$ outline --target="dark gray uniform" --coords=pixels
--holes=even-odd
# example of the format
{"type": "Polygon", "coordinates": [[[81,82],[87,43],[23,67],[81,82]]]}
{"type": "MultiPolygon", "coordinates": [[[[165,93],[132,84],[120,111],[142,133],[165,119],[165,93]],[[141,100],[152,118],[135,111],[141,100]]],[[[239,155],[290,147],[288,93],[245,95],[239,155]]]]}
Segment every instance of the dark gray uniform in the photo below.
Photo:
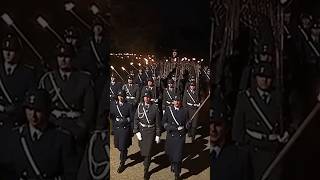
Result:
{"type": "Polygon", "coordinates": [[[133,117],[132,106],[131,104],[127,102],[123,102],[121,106],[118,101],[116,101],[111,103],[110,110],[111,117],[114,124],[114,143],[115,147],[121,151],[123,150],[127,150],[131,144],[132,143],[130,133],[131,135],[130,131],[132,128],[130,127],[132,122],[133,122],[133,117]]]}
{"type": "Polygon", "coordinates": [[[1,88],[0,91],[0,128],[6,128],[10,129],[21,125],[25,122],[21,122],[22,118],[23,110],[21,106],[27,92],[32,88],[36,87],[35,73],[30,68],[20,64],[18,64],[10,76],[6,71],[3,63],[0,67],[0,80],[2,83],[6,93],[8,94],[9,100],[6,96],[3,90],[1,88]]]}
{"type": "Polygon", "coordinates": [[[163,125],[167,132],[165,150],[174,169],[176,177],[180,174],[181,170],[181,166],[183,155],[183,151],[185,142],[186,128],[187,121],[189,120],[189,116],[188,111],[187,109],[182,107],[178,109],[174,107],[170,106],[166,108],[165,113],[162,120],[163,125]]]}
{"type": "Polygon", "coordinates": [[[140,90],[138,85],[136,84],[125,84],[124,86],[123,84],[122,90],[126,92],[126,98],[129,103],[133,105],[134,109],[136,108],[139,102],[140,98],[140,90]]]}
{"type": "Polygon", "coordinates": [[[144,161],[144,167],[145,179],[147,176],[148,170],[151,162],[152,150],[156,136],[161,136],[160,119],[160,114],[158,108],[155,104],[151,103],[147,106],[143,103],[139,103],[139,104],[134,116],[134,126],[133,133],[135,134],[139,132],[141,133],[142,139],[139,143],[140,151],[141,155],[145,158],[144,161]]]}
{"type": "Polygon", "coordinates": [[[164,110],[165,110],[167,106],[172,106],[172,103],[174,99],[175,94],[174,89],[175,88],[165,88],[163,92],[162,108],[164,110]]]}
{"type": "MultiPolygon", "coordinates": [[[[198,91],[196,90],[193,92],[192,93],[190,89],[188,89],[184,92],[183,101],[183,106],[187,108],[190,118],[193,116],[199,107],[200,105],[200,99],[198,91]]],[[[196,132],[196,130],[198,123],[198,113],[193,119],[192,121],[191,128],[189,132],[189,136],[194,140],[196,132]]]]}
{"type": "Polygon", "coordinates": [[[62,127],[71,132],[76,139],[79,146],[83,148],[85,139],[88,134],[89,129],[93,124],[94,115],[95,111],[95,100],[93,88],[93,84],[91,80],[89,75],[84,72],[73,71],[70,76],[68,80],[63,80],[58,70],[46,73],[41,79],[40,82],[40,87],[46,89],[50,94],[52,102],[51,106],[52,110],[50,118],[50,121],[57,125],[62,127]],[[57,89],[54,88],[54,83],[57,87],[57,89]]]}
{"type": "MultiPolygon", "coordinates": [[[[233,140],[241,144],[249,146],[249,150],[251,162],[253,167],[254,175],[255,179],[260,179],[263,173],[271,162],[275,157],[280,144],[277,139],[280,124],[279,119],[279,114],[280,104],[278,96],[274,91],[270,92],[268,103],[265,103],[260,95],[256,89],[249,89],[249,90],[242,92],[238,95],[237,104],[234,116],[233,123],[233,128],[232,132],[233,140]],[[256,109],[252,107],[254,107],[250,102],[248,95],[254,99],[256,103],[260,108],[263,113],[267,118],[269,122],[273,128],[272,132],[266,124],[258,114],[256,109]]],[[[270,179],[279,179],[279,173],[276,169],[270,179]]]]}
{"type": "MultiPolygon", "coordinates": [[[[142,95],[149,91],[150,93],[151,91],[151,101],[157,100],[159,101],[154,103],[157,104],[158,104],[160,100],[161,96],[161,93],[159,89],[155,86],[150,87],[148,86],[144,86],[141,91],[141,93],[142,95]]],[[[143,96],[141,96],[141,103],[143,100],[143,96]]]]}
{"type": "Polygon", "coordinates": [[[24,147],[21,142],[21,138],[24,137],[27,146],[32,158],[40,172],[40,175],[45,179],[52,180],[58,177],[68,180],[74,180],[76,177],[77,168],[78,164],[78,160],[76,156],[76,152],[74,146],[75,145],[72,137],[69,133],[58,128],[52,124],[48,124],[50,125],[42,132],[42,134],[38,140],[34,140],[31,135],[29,126],[27,125],[15,129],[14,134],[10,143],[9,146],[11,163],[15,176],[16,177],[12,179],[39,179],[32,167],[27,157],[24,147]]]}

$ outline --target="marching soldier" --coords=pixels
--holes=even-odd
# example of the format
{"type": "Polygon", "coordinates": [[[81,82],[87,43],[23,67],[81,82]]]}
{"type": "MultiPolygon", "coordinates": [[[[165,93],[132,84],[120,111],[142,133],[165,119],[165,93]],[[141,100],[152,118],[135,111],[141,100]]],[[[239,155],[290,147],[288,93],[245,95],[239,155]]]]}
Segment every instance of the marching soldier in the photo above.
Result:
{"type": "Polygon", "coordinates": [[[92,31],[92,36],[86,41],[84,46],[81,49],[81,53],[80,57],[82,57],[76,64],[79,69],[85,71],[90,72],[90,73],[94,79],[94,80],[99,76],[103,76],[105,71],[105,68],[108,67],[109,56],[110,52],[109,41],[107,36],[105,27],[104,23],[101,19],[97,18],[93,20],[92,31]]]}
{"type": "Polygon", "coordinates": [[[89,129],[93,123],[95,107],[95,98],[93,88],[93,84],[90,75],[85,72],[75,70],[72,65],[73,49],[70,45],[64,44],[60,46],[59,45],[57,57],[58,69],[47,73],[41,78],[39,85],[40,87],[46,89],[50,93],[50,97],[52,101],[52,109],[50,119],[54,124],[62,127],[71,132],[77,141],[78,149],[81,153],[84,147],[87,134],[89,129]]]}
{"type": "Polygon", "coordinates": [[[171,171],[174,172],[176,180],[179,178],[181,171],[182,160],[183,156],[183,152],[185,141],[187,123],[189,119],[189,116],[188,111],[186,108],[182,107],[182,100],[179,96],[175,96],[174,99],[174,106],[167,106],[167,107],[162,120],[163,125],[167,132],[165,151],[168,156],[171,163],[171,171]]]}
{"type": "Polygon", "coordinates": [[[113,102],[112,103],[110,107],[110,114],[112,115],[114,126],[114,144],[116,148],[120,151],[120,165],[118,169],[118,173],[120,173],[124,171],[125,167],[125,162],[127,158],[128,149],[132,143],[131,134],[133,122],[133,112],[132,105],[125,100],[125,96],[126,96],[124,91],[120,91],[118,94],[117,101],[113,102]]]}
{"type": "Polygon", "coordinates": [[[116,78],[113,73],[112,75],[111,73],[111,79],[110,86],[109,90],[110,88],[110,101],[111,101],[116,98],[117,94],[117,91],[118,93],[121,89],[121,83],[117,82],[116,83],[116,78]]]}
{"type": "Polygon", "coordinates": [[[252,172],[249,159],[249,155],[248,151],[244,148],[236,146],[231,140],[230,136],[231,130],[231,120],[228,116],[229,113],[227,105],[224,102],[219,93],[212,98],[212,106],[210,112],[210,168],[211,180],[221,180],[219,179],[227,180],[252,180],[252,172]]]}
{"type": "Polygon", "coordinates": [[[195,114],[195,113],[200,106],[200,99],[198,89],[197,91],[195,82],[191,82],[189,88],[184,92],[183,101],[183,106],[186,107],[189,113],[190,117],[194,117],[192,121],[191,127],[188,133],[188,136],[191,137],[191,142],[195,141],[196,129],[198,125],[198,114],[195,114]]]}
{"type": "Polygon", "coordinates": [[[163,94],[163,98],[162,105],[163,115],[167,106],[172,106],[173,104],[174,99],[175,95],[173,83],[173,80],[171,79],[169,79],[167,83],[168,83],[168,87],[164,89],[163,94]]]}
{"type": "Polygon", "coordinates": [[[79,48],[79,35],[78,31],[75,27],[71,26],[66,29],[65,30],[64,34],[65,42],[68,44],[72,45],[74,48],[75,52],[78,52],[79,48]]]}
{"type": "Polygon", "coordinates": [[[135,79],[135,83],[139,85],[140,91],[142,89],[145,84],[146,78],[143,73],[143,70],[140,68],[138,71],[138,73],[135,79]]]}
{"type": "MultiPolygon", "coordinates": [[[[161,97],[160,92],[160,90],[155,86],[154,81],[152,78],[149,78],[147,81],[147,85],[143,87],[142,92],[141,90],[141,94],[144,94],[149,91],[150,93],[151,91],[151,101],[157,105],[158,105],[159,101],[161,97]]],[[[143,101],[143,97],[141,97],[141,101],[143,101]]]]}
{"type": "Polygon", "coordinates": [[[22,103],[25,97],[27,91],[36,86],[36,79],[35,74],[31,68],[26,66],[21,63],[21,46],[20,42],[18,38],[12,34],[8,34],[6,38],[2,41],[2,53],[1,53],[3,61],[2,60],[0,71],[0,129],[5,128],[10,129],[21,125],[25,122],[20,122],[23,118],[21,117],[23,109],[22,108],[22,103]]]}
{"type": "Polygon", "coordinates": [[[48,120],[50,112],[50,98],[48,92],[42,89],[43,90],[35,90],[29,93],[27,97],[24,105],[27,122],[26,124],[14,130],[14,134],[9,145],[10,152],[11,166],[16,177],[11,179],[29,180],[32,179],[61,179],[72,180],[76,179],[76,174],[78,166],[78,159],[76,155],[74,139],[70,133],[54,125],[48,120]]]}
{"type": "Polygon", "coordinates": [[[151,161],[151,156],[152,156],[151,152],[154,145],[154,141],[159,144],[161,135],[160,114],[158,108],[151,100],[151,93],[150,91],[146,91],[143,95],[143,102],[139,104],[134,116],[134,127],[133,132],[137,137],[139,141],[140,151],[142,157],[143,155],[144,159],[144,178],[145,180],[149,179],[149,175],[148,172],[151,161]]]}
{"type": "Polygon", "coordinates": [[[137,106],[139,102],[140,96],[140,90],[138,85],[137,84],[133,84],[133,78],[130,74],[128,77],[128,83],[124,85],[123,84],[122,90],[126,92],[126,98],[129,103],[133,106],[134,109],[134,111],[137,106]]]}
{"type": "MultiPolygon", "coordinates": [[[[254,177],[256,180],[260,179],[263,173],[274,158],[281,142],[287,142],[289,135],[286,130],[283,136],[280,136],[280,130],[279,111],[281,103],[279,101],[278,95],[272,86],[272,81],[274,77],[272,65],[267,63],[260,63],[255,69],[254,76],[255,74],[256,85],[246,90],[241,92],[238,96],[233,122],[232,136],[235,141],[241,145],[246,145],[249,149],[249,153],[253,169],[254,177]]],[[[280,167],[273,172],[271,176],[271,180],[280,179],[280,167]]]]}

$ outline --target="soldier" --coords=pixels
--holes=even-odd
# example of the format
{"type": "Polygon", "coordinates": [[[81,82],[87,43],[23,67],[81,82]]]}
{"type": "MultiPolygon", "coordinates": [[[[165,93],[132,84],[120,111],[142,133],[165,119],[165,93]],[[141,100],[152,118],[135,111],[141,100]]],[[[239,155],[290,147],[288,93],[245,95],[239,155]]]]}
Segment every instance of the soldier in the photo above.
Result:
{"type": "Polygon", "coordinates": [[[91,37],[87,40],[83,46],[80,51],[81,55],[80,54],[81,59],[76,63],[77,67],[81,70],[89,72],[93,77],[94,81],[98,76],[103,76],[105,72],[105,68],[108,67],[109,55],[110,53],[109,40],[107,36],[105,27],[104,23],[101,19],[97,18],[93,21],[92,29],[92,33],[91,37]]]}
{"type": "MultiPolygon", "coordinates": [[[[268,63],[260,63],[255,69],[254,73],[256,85],[246,90],[239,93],[233,121],[232,138],[239,144],[248,146],[250,155],[251,162],[253,167],[254,179],[260,179],[267,167],[275,157],[280,144],[288,140],[289,135],[287,131],[284,132],[283,136],[280,136],[280,128],[279,111],[281,103],[279,101],[279,96],[272,86],[272,81],[274,77],[272,65],[268,63]]],[[[271,179],[280,179],[280,167],[271,174],[271,179]]]]}
{"type": "Polygon", "coordinates": [[[227,106],[219,96],[214,96],[211,102],[213,105],[210,111],[210,172],[212,180],[221,180],[219,179],[228,180],[235,180],[233,179],[242,180],[252,180],[252,172],[249,159],[249,154],[247,150],[241,147],[234,145],[230,138],[231,130],[231,121],[228,115],[227,106]]]}
{"type": "Polygon", "coordinates": [[[112,103],[110,107],[110,113],[113,119],[114,127],[114,144],[116,148],[120,151],[120,165],[117,171],[119,173],[123,172],[125,169],[125,162],[127,158],[128,149],[132,143],[131,136],[132,127],[133,123],[133,116],[132,105],[125,100],[125,96],[126,96],[124,91],[120,91],[118,94],[118,100],[112,103]]]}
{"type": "Polygon", "coordinates": [[[56,126],[50,122],[48,120],[50,112],[50,98],[48,92],[44,90],[34,90],[28,94],[24,106],[25,114],[27,121],[27,123],[14,130],[14,135],[9,145],[11,164],[16,176],[14,179],[28,180],[29,179],[61,179],[72,180],[76,179],[76,174],[78,166],[78,160],[76,155],[74,139],[70,133],[56,126]]]}
{"type": "Polygon", "coordinates": [[[154,147],[154,141],[159,144],[161,135],[160,114],[158,108],[151,100],[151,93],[150,91],[146,91],[143,95],[143,102],[139,104],[134,116],[134,127],[133,132],[137,137],[139,141],[140,153],[142,154],[140,155],[144,157],[144,178],[145,180],[149,179],[149,175],[148,172],[151,161],[152,151],[153,145],[154,147]]]}
{"type": "Polygon", "coordinates": [[[21,125],[25,122],[21,122],[23,113],[22,104],[27,91],[36,86],[36,79],[35,74],[31,68],[26,66],[22,64],[21,59],[21,46],[20,42],[18,38],[12,34],[8,34],[6,38],[2,41],[2,52],[1,54],[3,59],[0,70],[0,131],[4,128],[10,129],[21,125]]]}
{"type": "Polygon", "coordinates": [[[52,101],[52,109],[50,119],[50,121],[56,125],[60,126],[71,132],[75,138],[78,146],[77,145],[78,150],[82,152],[84,150],[85,142],[89,129],[92,125],[94,117],[95,105],[95,98],[93,88],[93,83],[89,74],[85,72],[75,70],[72,65],[73,49],[70,45],[64,44],[59,46],[58,50],[57,59],[58,69],[47,73],[41,78],[39,85],[40,87],[46,89],[50,93],[50,97],[52,101]]]}
{"type": "Polygon", "coordinates": [[[191,127],[188,133],[188,136],[191,137],[191,142],[194,142],[196,133],[196,129],[198,124],[198,114],[195,114],[195,113],[200,106],[200,99],[198,89],[197,91],[195,82],[191,82],[189,88],[184,92],[183,101],[183,106],[186,107],[189,113],[190,117],[192,117],[194,116],[191,127]]]}
{"type": "Polygon", "coordinates": [[[72,45],[74,48],[75,52],[77,52],[79,48],[79,35],[78,31],[75,27],[71,26],[66,29],[65,30],[64,34],[65,42],[68,44],[72,45]]]}
{"type": "Polygon", "coordinates": [[[110,101],[114,100],[116,98],[117,94],[117,91],[118,93],[121,89],[121,83],[117,82],[116,83],[116,78],[112,72],[111,76],[110,89],[110,101]]]}
{"type": "Polygon", "coordinates": [[[134,112],[139,102],[140,96],[140,90],[138,85],[137,84],[133,84],[133,78],[130,74],[128,77],[128,83],[123,85],[122,90],[126,92],[126,97],[127,101],[131,104],[134,109],[134,112]]]}
{"type": "Polygon", "coordinates": [[[182,160],[183,156],[183,152],[185,141],[187,123],[189,119],[189,116],[188,111],[186,108],[182,107],[182,100],[179,96],[175,96],[174,99],[174,103],[173,101],[174,106],[167,106],[167,107],[162,120],[163,127],[165,128],[167,132],[166,141],[165,151],[168,156],[171,163],[171,171],[174,172],[176,180],[179,179],[179,178],[181,171],[182,160]]]}
{"type": "Polygon", "coordinates": [[[162,106],[163,114],[165,113],[165,110],[167,106],[172,106],[173,104],[173,102],[175,94],[173,83],[173,80],[171,79],[169,79],[167,83],[168,83],[168,87],[164,89],[163,96],[162,106]]]}
{"type": "MultiPolygon", "coordinates": [[[[160,92],[160,90],[155,86],[154,81],[152,78],[149,78],[147,81],[147,85],[143,87],[142,92],[141,90],[141,94],[145,94],[148,91],[152,92],[151,93],[151,101],[157,105],[158,105],[159,101],[161,97],[160,92]]],[[[143,97],[141,97],[141,101],[143,101],[143,97]]]]}
{"type": "Polygon", "coordinates": [[[143,74],[143,70],[140,68],[138,71],[138,73],[135,80],[135,83],[139,85],[140,91],[142,89],[145,84],[146,79],[144,75],[143,74]]]}

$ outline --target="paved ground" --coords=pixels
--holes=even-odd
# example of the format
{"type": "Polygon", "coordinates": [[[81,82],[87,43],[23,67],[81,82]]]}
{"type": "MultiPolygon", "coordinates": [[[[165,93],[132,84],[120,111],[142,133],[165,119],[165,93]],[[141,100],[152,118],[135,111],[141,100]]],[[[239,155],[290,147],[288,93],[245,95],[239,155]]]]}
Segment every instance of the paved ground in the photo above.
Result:
{"type": "MultiPolygon", "coordinates": [[[[208,128],[204,128],[200,127],[198,131],[199,131],[199,135],[196,136],[196,141],[192,145],[188,137],[186,141],[185,157],[183,161],[181,177],[183,179],[206,180],[210,179],[208,156],[209,156],[208,141],[208,128]]],[[[113,136],[111,136],[110,159],[111,166],[110,167],[110,179],[121,180],[136,180],[143,179],[143,160],[140,155],[137,139],[136,137],[133,137],[133,145],[129,148],[128,159],[126,162],[126,167],[125,171],[120,174],[117,173],[117,169],[119,165],[119,151],[113,147],[113,136]]],[[[170,164],[166,155],[163,151],[165,143],[165,133],[163,133],[161,138],[161,142],[158,146],[156,151],[156,155],[152,157],[152,162],[148,171],[151,172],[150,180],[165,180],[174,179],[174,176],[170,170],[170,164]]]]}

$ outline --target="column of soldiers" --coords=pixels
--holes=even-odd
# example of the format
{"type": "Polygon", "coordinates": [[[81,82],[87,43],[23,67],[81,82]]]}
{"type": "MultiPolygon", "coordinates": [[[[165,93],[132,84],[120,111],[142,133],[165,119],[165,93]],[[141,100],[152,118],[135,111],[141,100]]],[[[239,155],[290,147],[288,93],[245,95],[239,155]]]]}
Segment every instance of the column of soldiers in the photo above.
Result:
{"type": "MultiPolygon", "coordinates": [[[[196,139],[196,130],[198,127],[198,119],[197,111],[202,102],[199,87],[197,83],[195,75],[190,75],[190,79],[186,83],[182,83],[182,76],[176,77],[176,71],[172,68],[170,73],[167,73],[167,77],[164,76],[160,77],[161,70],[159,68],[159,63],[144,69],[140,67],[136,75],[131,72],[127,79],[127,83],[123,84],[117,80],[116,74],[112,74],[110,86],[110,97],[114,97],[110,101],[111,110],[110,114],[114,139],[114,145],[120,152],[120,164],[118,169],[118,173],[125,171],[125,163],[129,147],[132,143],[133,134],[137,137],[141,155],[144,159],[144,179],[150,179],[149,168],[152,156],[152,152],[160,141],[160,138],[163,131],[167,132],[166,141],[166,146],[165,151],[168,155],[171,165],[171,170],[174,174],[176,180],[180,177],[185,140],[187,132],[193,144],[196,139]]],[[[173,65],[180,61],[171,60],[173,65]]]]}
{"type": "MultiPolygon", "coordinates": [[[[211,171],[214,175],[214,179],[248,179],[260,180],[271,163],[279,154],[280,149],[285,146],[289,139],[296,131],[304,117],[304,115],[310,111],[310,102],[312,106],[319,92],[319,46],[320,28],[319,18],[313,17],[311,15],[303,14],[299,17],[299,22],[295,24],[292,20],[290,12],[285,12],[284,33],[284,65],[283,84],[277,83],[280,77],[276,68],[276,59],[274,45],[267,42],[261,41],[252,48],[254,50],[250,55],[252,63],[243,68],[239,87],[235,87],[238,92],[236,104],[229,103],[226,98],[228,90],[226,90],[220,85],[216,87],[213,99],[211,118],[211,151],[210,155],[211,165],[211,171]],[[230,167],[230,169],[222,169],[226,167],[230,167]]],[[[273,170],[267,179],[274,180],[284,178],[282,162],[273,169],[273,170]]],[[[224,83],[233,81],[224,79],[224,83]]]]}
{"type": "Polygon", "coordinates": [[[92,35],[84,45],[77,44],[79,36],[72,28],[67,28],[65,36],[65,43],[60,44],[55,52],[55,67],[44,73],[40,79],[36,78],[35,67],[28,65],[22,64],[23,54],[21,40],[14,34],[8,34],[2,42],[1,47],[0,90],[0,138],[1,144],[8,144],[1,149],[0,166],[0,177],[4,179],[19,179],[23,180],[32,179],[106,179],[109,175],[109,162],[108,151],[109,143],[107,118],[109,103],[107,79],[109,44],[103,32],[105,28],[101,21],[95,21],[92,26],[92,35]]]}

